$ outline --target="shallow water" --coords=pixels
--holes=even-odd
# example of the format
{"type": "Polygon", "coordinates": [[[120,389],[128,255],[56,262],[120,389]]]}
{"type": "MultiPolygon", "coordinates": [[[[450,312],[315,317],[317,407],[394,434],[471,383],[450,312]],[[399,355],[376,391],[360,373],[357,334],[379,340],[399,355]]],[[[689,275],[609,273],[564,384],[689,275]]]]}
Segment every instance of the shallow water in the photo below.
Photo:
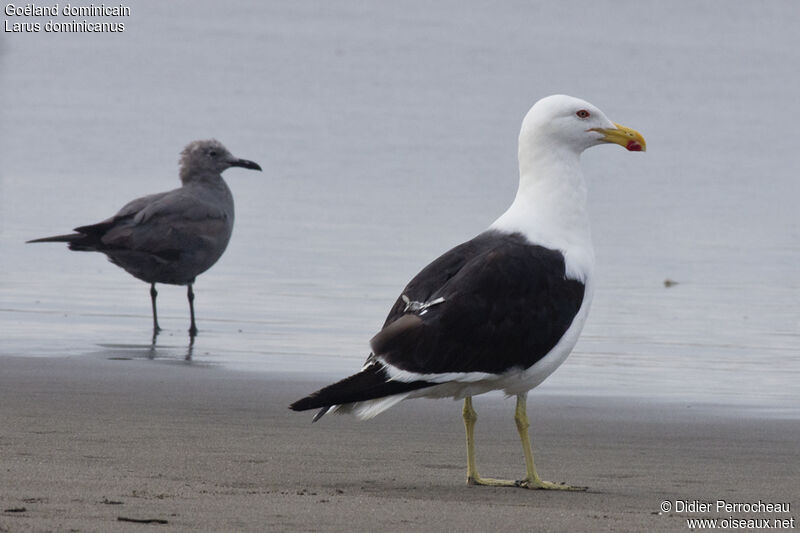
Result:
{"type": "Polygon", "coordinates": [[[226,255],[196,283],[199,336],[191,348],[192,364],[337,377],[358,368],[391,303],[409,278],[440,253],[481,231],[508,206],[516,189],[516,137],[523,114],[540,97],[559,91],[590,99],[616,121],[640,130],[649,142],[646,155],[601,146],[584,154],[598,263],[597,291],[589,320],[574,354],[539,390],[644,397],[793,411],[800,400],[800,231],[796,206],[800,183],[796,138],[798,65],[797,10],[793,3],[714,2],[680,8],[653,1],[626,6],[608,1],[563,5],[464,6],[458,2],[381,5],[325,2],[238,4],[223,8],[213,1],[134,3],[123,34],[3,34],[0,38],[0,136],[3,156],[0,171],[0,355],[142,357],[183,364],[189,349],[184,288],[161,286],[159,302],[163,333],[151,346],[148,288],[95,254],[68,253],[63,245],[24,245],[24,241],[101,220],[136,196],[177,186],[177,154],[189,140],[216,136],[236,155],[260,162],[263,174],[233,168],[224,174],[237,200],[237,227],[226,255]]]}

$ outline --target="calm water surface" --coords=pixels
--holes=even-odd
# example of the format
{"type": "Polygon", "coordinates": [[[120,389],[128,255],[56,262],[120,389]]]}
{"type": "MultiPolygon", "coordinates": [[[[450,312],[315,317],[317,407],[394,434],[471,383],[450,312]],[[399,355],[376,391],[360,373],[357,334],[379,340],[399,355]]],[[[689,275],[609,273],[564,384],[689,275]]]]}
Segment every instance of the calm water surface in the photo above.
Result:
{"type": "Polygon", "coordinates": [[[516,189],[516,136],[523,115],[536,99],[558,91],[590,99],[614,120],[642,131],[650,151],[636,155],[607,145],[584,154],[598,263],[597,292],[583,337],[568,362],[539,389],[544,393],[599,394],[753,407],[795,416],[800,396],[800,229],[796,205],[800,186],[797,131],[800,42],[795,31],[800,14],[794,3],[714,2],[676,7],[648,0],[625,8],[609,1],[544,6],[488,4],[466,8],[459,2],[383,5],[319,2],[260,4],[174,1],[132,3],[124,34],[8,34],[0,35],[0,141],[0,355],[133,357],[180,363],[189,351],[184,287],[161,286],[159,304],[164,332],[151,347],[148,288],[96,254],[69,253],[63,245],[24,245],[24,241],[104,219],[133,197],[177,186],[177,153],[192,139],[217,137],[236,155],[262,163],[262,175],[233,168],[224,174],[238,203],[234,237],[223,259],[196,283],[199,335],[191,351],[193,364],[333,378],[357,369],[392,302],[409,278],[437,255],[481,231],[510,204],[516,189]]]}

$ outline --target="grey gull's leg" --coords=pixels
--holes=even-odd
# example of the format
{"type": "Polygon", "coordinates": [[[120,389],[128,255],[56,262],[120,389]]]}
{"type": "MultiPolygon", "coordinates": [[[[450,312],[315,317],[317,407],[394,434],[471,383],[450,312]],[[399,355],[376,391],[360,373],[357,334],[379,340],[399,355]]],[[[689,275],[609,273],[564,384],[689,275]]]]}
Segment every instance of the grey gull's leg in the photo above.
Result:
{"type": "Polygon", "coordinates": [[[156,299],[158,293],[155,288],[155,283],[151,283],[150,294],[151,298],[153,321],[153,326],[154,338],[161,329],[159,326],[157,318],[156,299]]]}
{"type": "Polygon", "coordinates": [[[189,302],[190,310],[191,323],[189,331],[190,336],[194,337],[197,333],[197,329],[195,321],[195,316],[193,303],[195,298],[194,293],[192,287],[192,283],[188,283],[187,297],[189,302]]]}

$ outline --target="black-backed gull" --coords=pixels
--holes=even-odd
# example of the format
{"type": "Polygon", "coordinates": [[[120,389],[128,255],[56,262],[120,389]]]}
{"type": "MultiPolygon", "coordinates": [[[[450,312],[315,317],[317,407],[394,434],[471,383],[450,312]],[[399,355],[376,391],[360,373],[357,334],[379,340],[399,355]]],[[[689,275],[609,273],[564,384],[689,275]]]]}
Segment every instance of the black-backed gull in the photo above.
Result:
{"type": "Polygon", "coordinates": [[[406,286],[392,308],[381,331],[371,341],[372,352],[359,373],[324,388],[290,405],[293,410],[320,409],[315,421],[329,410],[353,413],[361,418],[369,418],[405,399],[423,397],[464,399],[463,415],[467,438],[467,480],[470,484],[548,489],[570,489],[574,487],[542,481],[535,470],[528,431],[526,408],[527,393],[551,374],[570,354],[585,323],[591,301],[594,258],[586,204],[587,192],[579,160],[584,149],[604,143],[616,143],[632,151],[645,151],[645,141],[638,132],[611,122],[601,110],[584,100],[556,94],[536,102],[523,120],[519,140],[520,187],[512,204],[485,232],[445,253],[421,271],[406,286]],[[515,418],[525,455],[526,475],[520,482],[479,477],[475,462],[474,429],[477,416],[472,405],[472,396],[494,390],[517,396],[515,418]]]}

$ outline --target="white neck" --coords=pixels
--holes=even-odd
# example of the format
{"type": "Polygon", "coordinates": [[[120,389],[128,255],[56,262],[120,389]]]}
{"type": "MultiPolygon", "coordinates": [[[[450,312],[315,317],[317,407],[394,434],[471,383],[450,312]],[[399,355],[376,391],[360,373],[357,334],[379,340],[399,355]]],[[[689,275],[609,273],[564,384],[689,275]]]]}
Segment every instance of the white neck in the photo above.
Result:
{"type": "Polygon", "coordinates": [[[490,229],[511,233],[516,232],[521,233],[532,243],[560,251],[565,255],[566,273],[569,278],[586,282],[593,270],[594,258],[588,216],[586,211],[587,191],[579,161],[580,153],[568,148],[556,146],[552,143],[526,141],[521,138],[519,158],[520,168],[520,178],[518,192],[510,208],[491,225],[490,229]]]}

